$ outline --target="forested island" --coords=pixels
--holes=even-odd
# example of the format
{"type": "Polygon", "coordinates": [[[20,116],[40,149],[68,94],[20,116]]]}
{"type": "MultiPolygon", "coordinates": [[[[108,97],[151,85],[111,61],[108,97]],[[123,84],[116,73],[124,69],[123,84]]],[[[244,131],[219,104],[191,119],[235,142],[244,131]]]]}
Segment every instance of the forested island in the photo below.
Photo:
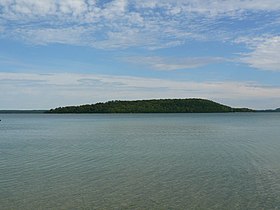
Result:
{"type": "Polygon", "coordinates": [[[61,107],[49,110],[45,113],[215,113],[238,112],[253,112],[255,111],[247,108],[234,108],[221,104],[215,102],[210,100],[202,99],[155,99],[153,100],[146,100],[124,101],[119,101],[119,100],[102,103],[90,104],[86,105],[61,107]]]}

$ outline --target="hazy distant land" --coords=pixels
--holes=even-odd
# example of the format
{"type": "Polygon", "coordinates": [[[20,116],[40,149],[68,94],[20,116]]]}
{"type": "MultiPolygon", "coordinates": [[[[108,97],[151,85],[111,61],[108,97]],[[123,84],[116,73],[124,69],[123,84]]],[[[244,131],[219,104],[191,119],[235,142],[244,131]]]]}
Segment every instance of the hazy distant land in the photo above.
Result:
{"type": "Polygon", "coordinates": [[[47,112],[49,110],[0,110],[0,114],[42,114],[47,112]]]}

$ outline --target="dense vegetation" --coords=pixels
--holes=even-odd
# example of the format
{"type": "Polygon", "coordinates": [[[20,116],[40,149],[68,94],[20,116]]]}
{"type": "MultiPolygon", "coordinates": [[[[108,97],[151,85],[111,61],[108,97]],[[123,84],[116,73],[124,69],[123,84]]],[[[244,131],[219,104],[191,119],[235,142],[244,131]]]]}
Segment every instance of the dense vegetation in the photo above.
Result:
{"type": "Polygon", "coordinates": [[[235,112],[241,112],[254,111],[249,109],[243,108],[232,108],[209,100],[201,99],[160,99],[158,100],[148,100],[126,101],[111,101],[104,103],[98,103],[90,105],[73,106],[61,107],[54,109],[49,110],[48,113],[202,113],[235,112]]]}

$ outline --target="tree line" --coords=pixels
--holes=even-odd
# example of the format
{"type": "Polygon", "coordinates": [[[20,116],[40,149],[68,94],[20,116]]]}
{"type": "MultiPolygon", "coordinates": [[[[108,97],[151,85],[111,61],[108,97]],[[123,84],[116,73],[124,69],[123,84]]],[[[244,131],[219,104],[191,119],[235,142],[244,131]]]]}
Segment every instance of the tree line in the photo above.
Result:
{"type": "Polygon", "coordinates": [[[210,100],[202,99],[155,99],[153,100],[147,100],[125,101],[116,100],[114,101],[110,101],[103,103],[90,104],[77,106],[71,106],[61,107],[49,110],[47,113],[208,113],[239,112],[243,112],[254,111],[246,108],[232,108],[228,106],[220,104],[210,100]]]}

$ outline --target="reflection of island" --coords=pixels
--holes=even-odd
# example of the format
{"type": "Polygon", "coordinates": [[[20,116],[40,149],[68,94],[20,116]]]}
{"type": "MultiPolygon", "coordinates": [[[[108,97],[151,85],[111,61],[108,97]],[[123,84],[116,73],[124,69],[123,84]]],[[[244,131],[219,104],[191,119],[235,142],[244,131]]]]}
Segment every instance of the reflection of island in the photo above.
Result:
{"type": "Polygon", "coordinates": [[[250,109],[244,108],[234,108],[217,103],[209,100],[203,99],[160,99],[156,100],[148,100],[126,101],[111,101],[104,103],[98,103],[90,105],[73,106],[61,107],[54,109],[49,110],[47,113],[213,113],[236,112],[251,112],[255,111],[250,109]]]}

